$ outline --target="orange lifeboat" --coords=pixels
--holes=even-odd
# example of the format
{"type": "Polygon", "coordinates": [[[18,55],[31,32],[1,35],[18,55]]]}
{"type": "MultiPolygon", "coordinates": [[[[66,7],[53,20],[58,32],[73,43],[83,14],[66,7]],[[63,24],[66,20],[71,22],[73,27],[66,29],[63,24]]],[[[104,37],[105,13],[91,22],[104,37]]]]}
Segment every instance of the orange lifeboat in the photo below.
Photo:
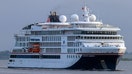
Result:
{"type": "Polygon", "coordinates": [[[33,48],[31,48],[27,51],[29,52],[38,53],[40,52],[40,45],[38,44],[33,44],[33,48]]]}

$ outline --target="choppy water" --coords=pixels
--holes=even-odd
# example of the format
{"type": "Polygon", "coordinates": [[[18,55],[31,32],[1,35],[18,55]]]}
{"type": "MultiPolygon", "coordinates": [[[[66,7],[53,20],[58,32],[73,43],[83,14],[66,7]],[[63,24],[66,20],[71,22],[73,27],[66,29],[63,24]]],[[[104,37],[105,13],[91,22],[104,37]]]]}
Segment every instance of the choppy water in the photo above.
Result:
{"type": "Polygon", "coordinates": [[[115,71],[96,71],[82,70],[73,70],[59,69],[28,69],[20,68],[22,69],[18,68],[20,69],[13,68],[15,69],[7,68],[7,60],[0,60],[0,74],[132,74],[132,61],[120,61],[119,65],[117,66],[117,70],[115,71]]]}

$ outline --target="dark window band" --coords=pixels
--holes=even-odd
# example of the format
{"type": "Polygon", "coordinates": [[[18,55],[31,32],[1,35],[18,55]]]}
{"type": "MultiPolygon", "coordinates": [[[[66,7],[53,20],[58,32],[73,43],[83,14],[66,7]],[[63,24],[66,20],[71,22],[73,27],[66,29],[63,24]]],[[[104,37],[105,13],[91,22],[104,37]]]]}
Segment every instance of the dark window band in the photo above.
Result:
{"type": "Polygon", "coordinates": [[[52,59],[60,59],[60,55],[11,55],[10,58],[39,58],[52,59]]]}

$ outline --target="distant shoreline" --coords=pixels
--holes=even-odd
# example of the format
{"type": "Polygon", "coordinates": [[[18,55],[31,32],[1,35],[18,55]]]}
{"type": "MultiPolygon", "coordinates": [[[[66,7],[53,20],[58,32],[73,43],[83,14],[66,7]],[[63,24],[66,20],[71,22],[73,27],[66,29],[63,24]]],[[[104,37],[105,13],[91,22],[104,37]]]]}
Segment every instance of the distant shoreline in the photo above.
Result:
{"type": "Polygon", "coordinates": [[[132,61],[132,59],[123,59],[122,57],[121,61],[132,61]]]}

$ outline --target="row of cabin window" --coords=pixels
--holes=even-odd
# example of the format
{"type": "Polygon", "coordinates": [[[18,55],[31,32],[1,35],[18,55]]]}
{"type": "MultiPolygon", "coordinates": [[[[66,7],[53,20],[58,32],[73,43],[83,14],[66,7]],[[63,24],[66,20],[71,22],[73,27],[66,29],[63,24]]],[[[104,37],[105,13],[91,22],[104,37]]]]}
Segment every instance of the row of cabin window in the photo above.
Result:
{"type": "Polygon", "coordinates": [[[76,36],[68,36],[67,39],[69,41],[74,41],[76,38],[76,36]]]}
{"type": "MultiPolygon", "coordinates": [[[[40,46],[45,46],[56,47],[61,46],[61,42],[46,42],[44,43],[40,43],[40,46]]],[[[21,43],[17,42],[16,42],[15,46],[19,46],[22,47],[20,46],[27,47],[29,46],[29,43],[23,43],[19,42],[21,43]]]]}
{"type": "Polygon", "coordinates": [[[55,47],[61,46],[61,42],[42,42],[44,43],[40,43],[40,45],[46,47],[46,46],[55,47]]]}
{"type": "Polygon", "coordinates": [[[20,46],[27,47],[29,46],[29,43],[20,43],[16,42],[15,46],[22,47],[20,46]]]}
{"type": "Polygon", "coordinates": [[[46,48],[45,51],[45,53],[61,53],[61,48],[46,48]]]}
{"type": "Polygon", "coordinates": [[[68,47],[67,52],[70,53],[82,52],[82,49],[78,48],[69,48],[68,47]]]}
{"type": "MultiPolygon", "coordinates": [[[[45,47],[57,47],[61,46],[61,42],[43,42],[45,43],[40,43],[40,46],[45,47]]],[[[75,43],[73,42],[69,42],[67,43],[68,47],[75,47],[73,46],[78,47],[82,44],[78,42],[75,43]]],[[[19,42],[21,43],[17,42],[15,45],[15,46],[22,47],[28,47],[29,45],[29,43],[23,43],[19,42]]]]}
{"type": "Polygon", "coordinates": [[[67,55],[67,58],[81,58],[81,56],[79,55],[67,55]]]}
{"type": "Polygon", "coordinates": [[[63,32],[61,31],[33,31],[32,30],[31,35],[54,35],[59,34],[63,34],[63,32]]]}
{"type": "Polygon", "coordinates": [[[61,41],[61,37],[59,36],[48,36],[46,37],[42,37],[42,41],[61,41]]]}
{"type": "MultiPolygon", "coordinates": [[[[42,41],[61,41],[61,36],[45,36],[47,37],[42,37],[42,41]]],[[[73,41],[77,38],[74,36],[68,36],[67,39],[69,41],[73,41]]]]}
{"type": "Polygon", "coordinates": [[[31,35],[59,35],[72,33],[74,32],[67,30],[61,30],[59,31],[33,31],[32,30],[31,35]]]}
{"type": "MultiPolygon", "coordinates": [[[[76,30],[72,32],[75,34],[98,34],[111,35],[116,35],[118,33],[115,31],[84,31],[76,30]]],[[[33,31],[32,30],[31,35],[51,35],[64,34],[66,32],[62,30],[63,31],[33,31]]]]}
{"type": "Polygon", "coordinates": [[[121,37],[96,37],[92,36],[94,37],[90,36],[89,37],[87,36],[79,36],[75,38],[78,39],[119,39],[120,40],[124,38],[121,37]]]}
{"type": "Polygon", "coordinates": [[[28,37],[16,37],[16,41],[30,41],[30,38],[28,37]]]}
{"type": "Polygon", "coordinates": [[[39,58],[52,59],[60,59],[60,55],[40,55],[42,56],[38,55],[11,55],[10,58],[39,58]]]}
{"type": "MultiPolygon", "coordinates": [[[[57,36],[52,37],[54,36],[48,36],[46,37],[42,37],[42,41],[61,41],[61,37],[57,36]]],[[[34,41],[41,41],[38,39],[31,39],[28,37],[18,37],[17,36],[16,41],[31,41],[29,40],[34,41]]]]}
{"type": "Polygon", "coordinates": [[[82,44],[79,42],[69,42],[67,43],[68,47],[75,47],[73,46],[78,47],[82,44]]]}
{"type": "Polygon", "coordinates": [[[114,31],[74,31],[74,34],[92,34],[97,35],[95,34],[99,35],[97,34],[102,35],[116,35],[118,33],[114,31]]]}

